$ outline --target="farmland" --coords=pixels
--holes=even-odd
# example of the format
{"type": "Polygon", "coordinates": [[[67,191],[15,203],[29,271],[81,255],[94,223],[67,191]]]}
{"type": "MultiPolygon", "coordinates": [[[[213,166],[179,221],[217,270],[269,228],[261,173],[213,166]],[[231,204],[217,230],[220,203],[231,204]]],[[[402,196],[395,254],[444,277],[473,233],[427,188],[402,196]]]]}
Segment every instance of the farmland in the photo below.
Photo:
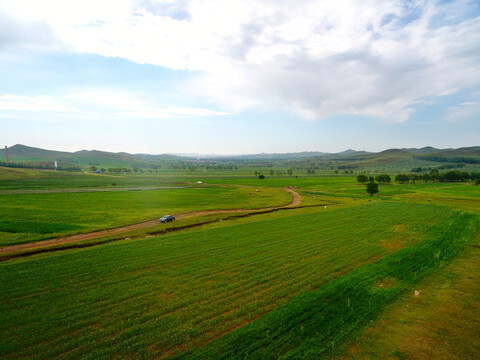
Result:
{"type": "MultiPolygon", "coordinates": [[[[226,215],[211,213],[183,219],[169,226],[207,222],[201,226],[170,233],[161,232],[165,225],[126,234],[123,239],[80,249],[67,249],[23,257],[0,262],[1,358],[197,358],[201,359],[224,358],[317,358],[324,355],[341,358],[352,348],[351,339],[361,334],[370,322],[401,305],[406,292],[449,266],[455,266],[455,255],[464,253],[479,231],[479,189],[470,183],[429,183],[380,186],[380,194],[371,198],[353,176],[273,176],[262,180],[241,168],[237,171],[211,173],[167,172],[163,174],[119,176],[44,172],[21,169],[1,169],[1,246],[24,243],[120,226],[157,218],[166,213],[176,214],[205,210],[242,209],[247,213],[260,208],[280,207],[291,202],[291,195],[283,189],[294,186],[301,197],[301,207],[231,219],[226,215]]],[[[355,352],[369,357],[369,339],[355,345],[355,352]]]]}
{"type": "Polygon", "coordinates": [[[0,246],[10,245],[33,241],[38,241],[62,235],[106,229],[157,218],[169,213],[179,213],[198,210],[244,208],[249,209],[283,205],[289,203],[291,196],[282,189],[263,188],[258,192],[251,188],[243,187],[220,187],[177,188],[155,190],[133,191],[102,191],[73,193],[63,192],[58,193],[4,194],[0,197],[0,246]]]}

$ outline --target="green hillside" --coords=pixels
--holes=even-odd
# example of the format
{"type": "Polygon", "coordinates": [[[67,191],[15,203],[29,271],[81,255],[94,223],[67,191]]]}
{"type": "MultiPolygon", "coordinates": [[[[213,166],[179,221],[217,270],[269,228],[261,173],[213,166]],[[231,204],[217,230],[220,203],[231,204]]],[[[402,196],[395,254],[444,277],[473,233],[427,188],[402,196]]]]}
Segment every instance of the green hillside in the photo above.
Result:
{"type": "MultiPolygon", "coordinates": [[[[87,168],[92,165],[105,168],[110,167],[125,167],[129,168],[135,166],[144,167],[161,163],[168,160],[180,160],[185,158],[172,155],[129,154],[124,152],[116,153],[94,150],[83,150],[75,152],[64,152],[42,149],[18,144],[8,148],[10,162],[42,164],[40,163],[52,163],[56,160],[59,166],[77,166],[81,168],[87,168]]],[[[0,149],[0,161],[5,160],[5,149],[0,149]]]]}
{"type": "MultiPolygon", "coordinates": [[[[375,153],[360,151],[348,150],[334,154],[315,152],[307,152],[276,154],[259,154],[235,156],[213,157],[200,156],[193,158],[172,155],[131,154],[123,152],[115,153],[96,150],[83,150],[75,152],[65,152],[41,149],[18,144],[9,148],[10,161],[14,163],[43,164],[49,164],[51,168],[55,159],[60,167],[71,168],[89,169],[92,164],[98,168],[129,168],[156,169],[164,165],[177,170],[200,166],[207,169],[209,165],[219,166],[227,164],[230,168],[234,166],[261,168],[294,168],[302,170],[310,167],[316,170],[328,171],[335,169],[362,171],[372,171],[393,173],[397,172],[408,172],[413,168],[422,168],[426,169],[439,167],[450,168],[458,168],[469,167],[468,171],[480,171],[480,146],[455,149],[436,149],[432,147],[401,149],[390,149],[375,153]]],[[[0,162],[5,160],[5,150],[0,148],[0,162]]]]}

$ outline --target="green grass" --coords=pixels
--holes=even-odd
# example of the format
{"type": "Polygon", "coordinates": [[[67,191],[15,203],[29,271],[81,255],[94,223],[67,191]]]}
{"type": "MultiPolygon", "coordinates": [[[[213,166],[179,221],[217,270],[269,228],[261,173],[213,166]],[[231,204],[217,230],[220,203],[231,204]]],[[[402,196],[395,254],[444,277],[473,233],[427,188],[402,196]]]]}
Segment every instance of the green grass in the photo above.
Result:
{"type": "Polygon", "coordinates": [[[298,297],[279,307],[256,321],[226,335],[198,350],[194,350],[175,358],[204,359],[317,359],[326,353],[335,349],[335,345],[353,336],[366,321],[372,318],[412,283],[430,274],[437,268],[455,256],[472,238],[479,225],[478,216],[457,213],[432,228],[421,242],[393,253],[374,263],[357,269],[332,281],[320,288],[298,297]]]}
{"type": "Polygon", "coordinates": [[[157,218],[167,214],[176,214],[198,210],[221,209],[251,209],[288,204],[291,200],[291,195],[282,189],[266,188],[255,189],[244,187],[203,187],[201,188],[169,189],[145,191],[127,191],[72,193],[7,194],[0,195],[0,246],[36,241],[73,233],[84,232],[116,227],[157,218]]]}
{"type": "MultiPolygon", "coordinates": [[[[1,340],[0,357],[31,358],[48,358],[62,356],[66,358],[141,358],[164,357],[200,347],[206,343],[245,324],[260,318],[280,306],[288,306],[293,298],[325,289],[341,303],[349,299],[356,308],[355,289],[349,290],[341,276],[354,272],[353,279],[372,273],[377,280],[399,259],[406,259],[400,270],[409,274],[424,262],[415,262],[417,245],[424,251],[441,250],[438,260],[444,258],[443,245],[438,243],[439,231],[448,225],[459,235],[468,230],[468,220],[446,208],[428,205],[377,202],[344,209],[249,222],[242,224],[168,235],[129,242],[112,243],[91,248],[37,256],[0,263],[0,302],[2,306],[0,332],[1,340]],[[390,256],[402,251],[413,259],[390,256]],[[432,226],[436,229],[423,241],[419,243],[432,226]],[[332,289],[346,289],[338,294],[331,293],[332,289]]],[[[214,342],[206,349],[217,349],[216,344],[226,344],[221,336],[218,343],[214,342]]]]}
{"type": "MultiPolygon", "coordinates": [[[[135,239],[30,256],[0,263],[0,358],[161,358],[173,356],[200,358],[309,358],[318,358],[342,347],[343,341],[357,336],[365,323],[382,315],[416,282],[448,262],[470,238],[478,223],[477,215],[458,213],[453,208],[480,214],[480,188],[467,183],[435,183],[380,186],[380,194],[370,198],[352,175],[269,176],[263,181],[253,175],[254,169],[241,168],[237,171],[162,171],[158,174],[115,176],[0,168],[0,246],[119,226],[193,210],[266,207],[288,203],[292,197],[280,187],[295,186],[302,197],[302,205],[328,204],[328,210],[313,208],[290,210],[225,221],[145,239],[151,231],[216,219],[224,215],[206,215],[121,235],[135,239]],[[162,186],[189,186],[185,189],[145,190],[162,186]],[[192,188],[200,179],[206,187],[192,188]],[[71,192],[93,190],[105,192],[71,192]]],[[[457,310],[460,303],[471,304],[477,300],[466,282],[460,293],[448,292],[468,277],[467,268],[457,269],[458,278],[440,277],[433,292],[451,294],[421,310],[428,314],[439,314],[441,306],[457,310]]],[[[392,341],[383,354],[395,358],[412,358],[410,349],[392,341]]],[[[465,317],[458,323],[474,332],[479,328],[465,317]]],[[[461,341],[459,354],[471,352],[475,347],[461,341]]],[[[390,332],[399,323],[391,323],[389,328],[376,327],[377,334],[390,332]]],[[[451,339],[443,332],[432,338],[440,343],[451,339]]],[[[455,314],[446,312],[444,318],[455,319],[455,314]]],[[[401,316],[416,316],[403,310],[401,316]]],[[[404,332],[412,330],[405,325],[404,332]]]]}
{"type": "Polygon", "coordinates": [[[396,301],[385,308],[376,320],[368,325],[355,341],[349,341],[332,355],[331,359],[356,360],[383,359],[387,358],[412,360],[445,359],[459,360],[468,359],[477,359],[480,349],[480,271],[480,232],[477,236],[451,263],[435,272],[435,273],[412,286],[396,301]]]}

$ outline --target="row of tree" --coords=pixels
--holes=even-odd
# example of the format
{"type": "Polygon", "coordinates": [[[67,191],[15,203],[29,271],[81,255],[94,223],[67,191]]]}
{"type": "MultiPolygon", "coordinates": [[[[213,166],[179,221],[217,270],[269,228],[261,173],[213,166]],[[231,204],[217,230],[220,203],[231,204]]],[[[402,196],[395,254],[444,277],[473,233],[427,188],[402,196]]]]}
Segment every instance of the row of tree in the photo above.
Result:
{"type": "Polygon", "coordinates": [[[381,184],[387,184],[391,183],[391,177],[387,174],[381,174],[377,175],[374,177],[372,176],[368,176],[364,174],[361,174],[357,176],[357,182],[364,184],[368,182],[372,182],[376,181],[381,184]]]}
{"type": "MultiPolygon", "coordinates": [[[[33,169],[48,170],[55,170],[55,168],[54,163],[33,163],[11,162],[7,163],[3,161],[0,161],[0,166],[4,167],[17,168],[33,169]]],[[[57,170],[70,171],[76,171],[81,169],[77,166],[69,166],[61,165],[56,167],[57,170]]]]}
{"type": "MultiPolygon", "coordinates": [[[[406,174],[399,174],[395,176],[395,182],[400,184],[413,183],[417,181],[431,182],[455,182],[468,181],[472,180],[476,182],[477,179],[480,179],[480,173],[475,173],[463,172],[456,170],[452,170],[445,173],[439,173],[437,169],[432,169],[429,173],[423,174],[414,173],[406,174]]],[[[364,184],[376,181],[381,184],[387,184],[391,183],[391,177],[386,174],[381,174],[374,176],[368,176],[364,174],[357,175],[357,182],[364,184]]]]}
{"type": "Polygon", "coordinates": [[[439,173],[437,169],[432,169],[429,173],[423,174],[399,174],[395,176],[395,181],[398,183],[415,183],[416,181],[433,182],[456,182],[467,181],[480,179],[480,173],[472,172],[473,173],[466,172],[462,172],[458,170],[452,170],[445,173],[439,173]]]}
{"type": "MultiPolygon", "coordinates": [[[[285,175],[287,174],[291,176],[293,173],[293,169],[291,168],[289,168],[286,172],[282,170],[275,170],[271,169],[270,168],[269,173],[272,177],[275,173],[278,176],[285,175]]],[[[254,175],[263,175],[263,170],[257,171],[257,169],[254,173],[256,174],[254,175]]]]}

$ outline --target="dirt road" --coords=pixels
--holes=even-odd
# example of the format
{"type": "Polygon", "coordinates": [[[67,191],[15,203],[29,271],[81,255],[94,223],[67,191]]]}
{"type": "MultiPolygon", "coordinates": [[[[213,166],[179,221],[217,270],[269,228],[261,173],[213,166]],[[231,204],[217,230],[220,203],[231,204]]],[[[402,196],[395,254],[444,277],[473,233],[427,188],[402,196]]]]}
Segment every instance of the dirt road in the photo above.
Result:
{"type": "MultiPolygon", "coordinates": [[[[97,238],[110,235],[114,235],[134,230],[151,227],[159,224],[158,219],[157,219],[111,229],[82,234],[42,241],[16,245],[1,247],[0,250],[0,254],[4,254],[12,252],[44,248],[56,245],[60,245],[78,242],[97,238]]],[[[292,202],[286,205],[277,207],[271,207],[255,209],[242,209],[220,210],[211,210],[199,211],[177,214],[175,216],[178,221],[186,218],[203,215],[210,214],[235,213],[238,212],[252,212],[291,207],[294,207],[300,204],[300,197],[297,192],[290,188],[285,188],[293,197],[292,202]]]]}

